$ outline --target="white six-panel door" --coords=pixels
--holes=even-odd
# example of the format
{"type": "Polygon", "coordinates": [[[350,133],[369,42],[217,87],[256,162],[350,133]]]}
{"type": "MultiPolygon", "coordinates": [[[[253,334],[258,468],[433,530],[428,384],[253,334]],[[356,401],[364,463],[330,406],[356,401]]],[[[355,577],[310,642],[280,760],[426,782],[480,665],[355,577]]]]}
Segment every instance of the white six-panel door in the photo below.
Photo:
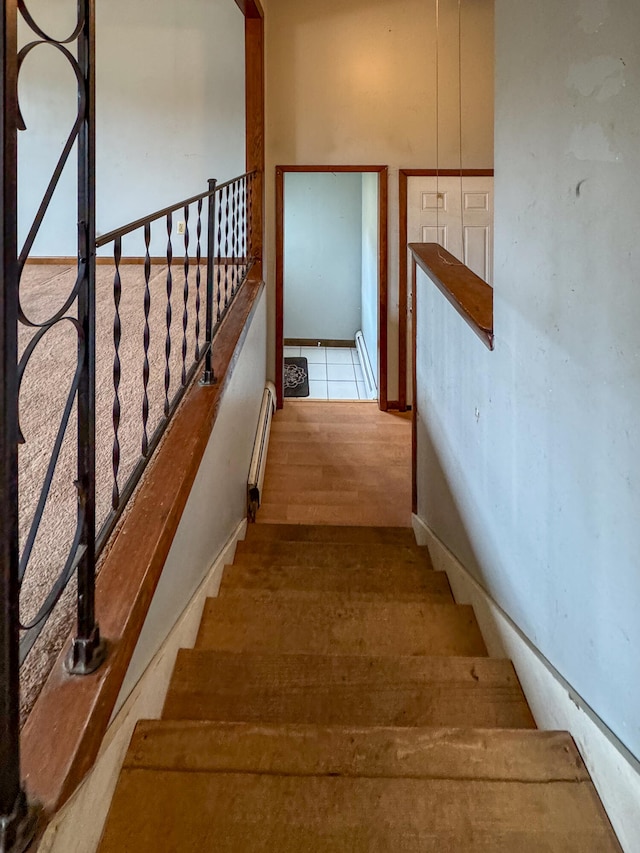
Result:
{"type": "Polygon", "coordinates": [[[408,177],[408,242],[438,242],[488,283],[492,284],[493,262],[493,177],[442,177],[429,176],[425,177],[408,177]]]}

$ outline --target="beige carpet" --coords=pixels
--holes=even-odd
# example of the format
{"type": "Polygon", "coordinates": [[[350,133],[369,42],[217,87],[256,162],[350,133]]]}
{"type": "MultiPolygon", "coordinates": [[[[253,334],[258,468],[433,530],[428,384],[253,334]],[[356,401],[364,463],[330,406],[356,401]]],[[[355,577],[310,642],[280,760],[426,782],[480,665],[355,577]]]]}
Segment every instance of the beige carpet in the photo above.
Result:
{"type": "MultiPolygon", "coordinates": [[[[70,322],[61,322],[45,335],[32,356],[23,379],[20,397],[20,422],[26,443],[19,448],[20,533],[22,550],[35,511],[75,369],[77,336],[70,322]]],[[[21,592],[21,618],[24,623],[34,617],[62,569],[71,546],[76,524],[75,405],[21,592]]],[[[120,349],[121,368],[119,437],[121,457],[118,481],[121,489],[141,455],[143,383],[144,279],[141,265],[121,266],[122,292],[120,307],[122,330],[120,349]]],[[[110,266],[97,266],[96,441],[97,477],[97,530],[110,511],[113,484],[112,463],[113,432],[112,413],[114,398],[113,377],[114,269],[110,266]]],[[[23,719],[31,708],[64,641],[72,629],[75,616],[75,580],[64,595],[22,668],[21,705],[23,719]]],[[[149,438],[163,416],[167,295],[167,269],[159,266],[152,268],[149,361],[149,438]]],[[[33,322],[43,322],[61,307],[75,283],[75,268],[32,264],[25,269],[21,286],[21,300],[24,311],[33,322]]],[[[173,279],[169,400],[175,395],[181,383],[184,298],[184,274],[179,260],[173,267],[173,279]]],[[[187,339],[187,371],[194,360],[196,340],[196,270],[192,265],[189,276],[187,339]]],[[[19,344],[21,354],[33,337],[34,329],[19,325],[19,344]]],[[[205,291],[205,270],[203,266],[200,317],[200,343],[204,340],[205,291]]],[[[75,303],[68,313],[76,312],[75,303]]]]}

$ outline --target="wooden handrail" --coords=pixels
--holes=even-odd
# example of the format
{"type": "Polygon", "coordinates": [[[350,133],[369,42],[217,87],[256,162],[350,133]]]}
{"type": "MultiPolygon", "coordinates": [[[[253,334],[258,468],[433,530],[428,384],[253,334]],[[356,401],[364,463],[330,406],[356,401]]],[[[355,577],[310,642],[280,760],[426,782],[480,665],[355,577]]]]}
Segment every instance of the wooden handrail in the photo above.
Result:
{"type": "Polygon", "coordinates": [[[493,288],[446,250],[436,243],[410,243],[409,247],[416,263],[438,288],[483,342],[490,350],[494,350],[493,307],[493,288]]]}

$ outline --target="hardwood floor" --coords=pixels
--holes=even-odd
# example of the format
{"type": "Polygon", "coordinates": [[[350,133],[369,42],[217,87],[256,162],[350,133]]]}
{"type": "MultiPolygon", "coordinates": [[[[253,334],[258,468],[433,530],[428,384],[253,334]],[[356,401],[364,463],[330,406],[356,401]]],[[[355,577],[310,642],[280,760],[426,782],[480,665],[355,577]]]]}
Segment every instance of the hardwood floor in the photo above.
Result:
{"type": "Polygon", "coordinates": [[[411,523],[411,420],[406,414],[380,412],[376,403],[288,401],[273,418],[262,504],[257,517],[258,523],[279,523],[409,527],[411,523]]]}

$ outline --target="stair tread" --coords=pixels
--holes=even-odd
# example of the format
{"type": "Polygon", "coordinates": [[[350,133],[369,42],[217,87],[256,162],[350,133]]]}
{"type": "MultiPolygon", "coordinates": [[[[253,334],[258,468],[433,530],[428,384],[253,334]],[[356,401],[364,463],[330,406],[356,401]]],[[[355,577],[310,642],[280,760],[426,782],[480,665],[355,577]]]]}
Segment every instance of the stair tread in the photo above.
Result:
{"type": "Polygon", "coordinates": [[[261,651],[326,654],[459,655],[478,656],[488,654],[472,608],[468,605],[383,601],[357,601],[341,596],[340,603],[326,600],[321,592],[312,603],[273,595],[268,601],[249,591],[231,601],[228,597],[207,598],[195,647],[241,652],[261,651]]]}
{"type": "Polygon", "coordinates": [[[397,593],[439,593],[452,595],[446,572],[426,571],[419,567],[386,567],[344,569],[332,567],[316,570],[305,567],[288,567],[267,568],[256,566],[233,565],[225,567],[221,587],[222,591],[237,588],[289,589],[346,592],[378,592],[393,595],[397,593]]]}
{"type": "Polygon", "coordinates": [[[162,715],[163,719],[220,720],[261,723],[293,723],[327,725],[438,726],[460,726],[512,728],[536,728],[511,661],[484,657],[368,656],[362,655],[238,654],[201,649],[181,649],[178,654],[162,715]]]}
{"type": "Polygon", "coordinates": [[[385,544],[399,544],[415,545],[415,538],[411,528],[401,527],[379,527],[326,525],[284,524],[262,523],[248,526],[245,541],[249,542],[268,541],[314,542],[319,541],[339,543],[350,542],[365,542],[385,544]]]}
{"type": "Polygon", "coordinates": [[[99,853],[119,853],[124,850],[147,851],[262,851],[332,853],[344,850],[371,853],[441,850],[469,853],[531,853],[554,849],[572,853],[607,853],[620,850],[590,782],[519,783],[486,781],[367,778],[207,773],[127,769],[120,776],[99,853]]]}
{"type": "Polygon", "coordinates": [[[448,585],[429,590],[409,592],[393,592],[391,598],[388,592],[383,590],[373,591],[369,590],[363,591],[346,588],[338,589],[309,589],[284,587],[270,588],[251,586],[230,586],[223,581],[218,593],[219,598],[239,600],[248,593],[255,599],[267,602],[276,599],[312,603],[318,600],[320,594],[324,603],[334,602],[337,604],[351,601],[376,603],[393,601],[397,603],[454,604],[453,595],[448,585]]]}
{"type": "Polygon", "coordinates": [[[307,542],[273,541],[256,541],[245,539],[237,543],[236,556],[249,556],[279,559],[285,564],[290,564],[301,556],[306,560],[309,555],[316,555],[329,564],[341,563],[347,558],[352,558],[360,562],[371,561],[406,562],[430,565],[427,548],[420,548],[415,544],[352,542],[307,542]]]}
{"type": "Polygon", "coordinates": [[[419,565],[425,571],[433,569],[426,549],[420,549],[416,546],[388,544],[301,542],[268,542],[250,543],[245,541],[238,543],[233,564],[272,566],[310,566],[318,568],[329,567],[358,567],[419,565]]]}
{"type": "Polygon", "coordinates": [[[588,781],[590,776],[569,733],[520,729],[428,728],[289,725],[275,725],[202,721],[145,720],[138,722],[123,767],[128,768],[187,770],[201,772],[242,772],[302,775],[337,775],[346,776],[546,782],[557,781],[588,781]]]}

